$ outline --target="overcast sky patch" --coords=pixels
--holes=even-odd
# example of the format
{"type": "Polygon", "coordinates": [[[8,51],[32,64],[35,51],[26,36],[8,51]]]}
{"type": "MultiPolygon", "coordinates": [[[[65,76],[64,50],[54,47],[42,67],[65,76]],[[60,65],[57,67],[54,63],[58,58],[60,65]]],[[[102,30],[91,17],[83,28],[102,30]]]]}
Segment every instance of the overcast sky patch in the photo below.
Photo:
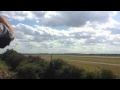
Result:
{"type": "Polygon", "coordinates": [[[119,49],[120,41],[120,17],[119,19],[120,12],[118,11],[0,11],[0,14],[5,16],[12,25],[13,28],[15,33],[15,40],[8,46],[4,49],[0,49],[0,53],[4,52],[7,49],[13,49],[19,52],[24,53],[120,53],[120,47],[119,49]]]}

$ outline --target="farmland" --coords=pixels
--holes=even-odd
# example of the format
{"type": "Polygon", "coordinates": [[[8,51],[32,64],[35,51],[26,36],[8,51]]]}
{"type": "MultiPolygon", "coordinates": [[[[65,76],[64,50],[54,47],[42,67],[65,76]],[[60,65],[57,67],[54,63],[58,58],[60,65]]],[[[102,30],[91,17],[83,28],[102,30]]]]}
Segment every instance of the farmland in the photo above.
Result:
{"type": "MultiPolygon", "coordinates": [[[[115,74],[120,75],[120,56],[93,56],[95,55],[91,56],[87,55],[88,56],[75,55],[71,55],[57,54],[53,54],[52,57],[52,59],[60,58],[64,60],[70,64],[74,65],[78,67],[82,67],[86,69],[86,70],[93,71],[98,70],[104,68],[112,70],[115,74]]],[[[34,54],[31,56],[39,56],[43,58],[48,61],[52,60],[51,59],[51,54],[34,54]]]]}

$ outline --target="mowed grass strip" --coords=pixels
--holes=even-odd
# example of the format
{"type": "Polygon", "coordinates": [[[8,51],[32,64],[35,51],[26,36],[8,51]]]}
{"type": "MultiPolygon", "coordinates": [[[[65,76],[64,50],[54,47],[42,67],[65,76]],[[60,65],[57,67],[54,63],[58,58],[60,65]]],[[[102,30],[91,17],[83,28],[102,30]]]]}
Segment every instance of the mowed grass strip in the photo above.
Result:
{"type": "Polygon", "coordinates": [[[67,60],[68,63],[76,66],[81,68],[81,67],[89,71],[93,71],[103,69],[103,68],[106,69],[112,70],[115,74],[120,76],[120,66],[104,65],[102,64],[96,64],[84,62],[80,62],[70,61],[67,60]]]}
{"type": "MultiPolygon", "coordinates": [[[[120,64],[120,57],[115,58],[117,57],[110,57],[106,56],[108,57],[102,56],[82,56],[68,55],[52,55],[52,59],[60,58],[64,60],[79,60],[86,61],[99,62],[107,63],[116,64],[120,64]]],[[[51,60],[51,55],[40,55],[41,57],[47,60],[51,60]]]]}

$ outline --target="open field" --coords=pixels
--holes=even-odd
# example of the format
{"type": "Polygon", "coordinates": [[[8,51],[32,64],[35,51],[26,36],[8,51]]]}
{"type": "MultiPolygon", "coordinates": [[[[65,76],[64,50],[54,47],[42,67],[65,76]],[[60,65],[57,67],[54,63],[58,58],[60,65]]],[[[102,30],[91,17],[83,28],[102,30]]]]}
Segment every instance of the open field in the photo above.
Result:
{"type": "MultiPolygon", "coordinates": [[[[74,65],[78,67],[82,67],[86,69],[87,70],[92,71],[99,70],[103,68],[109,69],[113,71],[115,74],[120,75],[120,57],[116,56],[109,56],[111,57],[107,56],[86,56],[72,55],[61,55],[53,54],[52,57],[52,59],[60,58],[66,61],[70,64],[74,65]]],[[[43,54],[37,55],[38,54],[34,55],[31,56],[39,56],[45,59],[46,60],[50,61],[51,59],[51,55],[47,54],[43,54]]]]}
{"type": "Polygon", "coordinates": [[[98,64],[90,63],[82,62],[68,61],[68,63],[74,65],[78,67],[82,67],[86,69],[86,70],[93,71],[103,69],[103,68],[112,70],[115,74],[120,75],[120,66],[115,66],[107,64],[106,65],[104,64],[98,64]]]}
{"type": "MultiPolygon", "coordinates": [[[[69,55],[52,55],[52,59],[60,58],[64,60],[78,60],[87,61],[98,62],[107,63],[116,64],[120,64],[120,57],[114,57],[116,56],[111,57],[105,56],[83,56],[69,55]]],[[[44,54],[42,55],[33,55],[35,56],[39,56],[45,59],[46,60],[51,60],[51,55],[47,54],[46,55],[44,54]]]]}

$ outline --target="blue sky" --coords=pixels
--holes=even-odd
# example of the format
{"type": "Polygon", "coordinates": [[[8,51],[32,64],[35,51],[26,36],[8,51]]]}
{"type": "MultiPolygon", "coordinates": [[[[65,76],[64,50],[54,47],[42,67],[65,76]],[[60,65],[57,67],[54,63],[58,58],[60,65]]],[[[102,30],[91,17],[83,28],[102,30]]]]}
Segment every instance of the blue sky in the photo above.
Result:
{"type": "Polygon", "coordinates": [[[0,53],[4,52],[8,49],[13,49],[21,53],[88,53],[86,54],[93,53],[115,53],[120,54],[120,12],[118,11],[0,11],[0,15],[4,15],[8,20],[12,26],[14,30],[15,36],[15,40],[11,42],[10,46],[8,46],[4,49],[0,49],[0,53]]]}

